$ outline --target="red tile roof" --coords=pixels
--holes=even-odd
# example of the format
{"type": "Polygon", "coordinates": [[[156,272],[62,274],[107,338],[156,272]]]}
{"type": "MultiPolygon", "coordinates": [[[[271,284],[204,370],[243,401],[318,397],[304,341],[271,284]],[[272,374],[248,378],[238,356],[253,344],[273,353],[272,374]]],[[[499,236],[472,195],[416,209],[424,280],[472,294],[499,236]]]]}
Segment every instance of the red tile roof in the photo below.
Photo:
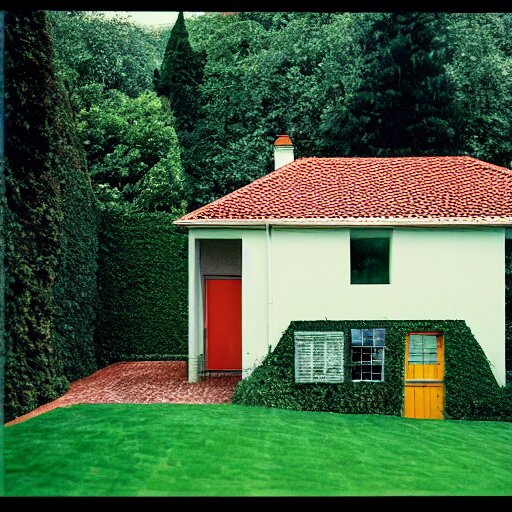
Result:
{"type": "Polygon", "coordinates": [[[182,217],[176,224],[227,223],[243,223],[285,220],[290,223],[322,221],[328,223],[351,220],[355,222],[363,220],[376,224],[388,221],[449,221],[512,224],[512,171],[471,157],[451,157],[353,158],[300,158],[225,196],[182,217]]]}

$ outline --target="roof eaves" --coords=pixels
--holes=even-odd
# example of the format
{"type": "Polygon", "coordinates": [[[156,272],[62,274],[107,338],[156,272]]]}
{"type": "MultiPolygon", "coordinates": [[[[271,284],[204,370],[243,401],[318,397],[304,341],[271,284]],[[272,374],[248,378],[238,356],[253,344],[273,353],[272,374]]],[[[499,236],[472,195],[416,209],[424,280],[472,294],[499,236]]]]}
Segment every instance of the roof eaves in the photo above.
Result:
{"type": "Polygon", "coordinates": [[[417,226],[426,227],[433,226],[437,227],[464,226],[512,227],[512,216],[508,217],[450,217],[428,218],[346,218],[342,219],[322,218],[300,219],[296,218],[282,219],[208,219],[176,220],[174,224],[185,227],[235,227],[264,226],[268,225],[275,226],[302,227],[340,227],[377,226],[383,227],[396,226],[417,226]]]}

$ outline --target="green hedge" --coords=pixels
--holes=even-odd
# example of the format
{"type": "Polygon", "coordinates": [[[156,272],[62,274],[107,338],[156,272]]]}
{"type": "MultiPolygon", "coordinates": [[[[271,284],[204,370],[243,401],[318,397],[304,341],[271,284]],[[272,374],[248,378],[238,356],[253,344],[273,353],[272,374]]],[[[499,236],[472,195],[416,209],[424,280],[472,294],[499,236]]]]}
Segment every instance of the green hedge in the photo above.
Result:
{"type": "Polygon", "coordinates": [[[103,365],[122,360],[158,360],[185,359],[187,352],[187,312],[188,308],[187,281],[187,235],[178,232],[172,223],[173,217],[165,213],[126,213],[106,207],[101,215],[98,283],[99,297],[98,321],[95,338],[98,362],[103,365]]]}
{"type": "Polygon", "coordinates": [[[54,310],[52,291],[56,279],[62,227],[60,171],[48,154],[52,136],[50,127],[55,123],[56,111],[46,108],[58,91],[54,78],[50,43],[43,14],[37,13],[27,17],[9,11],[5,17],[5,169],[7,206],[5,218],[6,236],[5,267],[6,271],[5,366],[5,420],[9,420],[53,398],[66,388],[68,382],[62,377],[62,370],[55,356],[52,344],[51,321],[54,310]]]}
{"type": "Polygon", "coordinates": [[[63,214],[60,262],[54,291],[55,307],[55,316],[53,327],[55,349],[62,363],[65,376],[71,381],[77,380],[97,370],[94,342],[94,334],[98,296],[96,275],[97,269],[98,235],[97,236],[99,207],[93,192],[87,169],[86,157],[78,138],[74,122],[71,117],[71,108],[67,95],[62,97],[61,123],[54,127],[56,137],[59,141],[61,153],[66,157],[61,159],[62,187],[61,207],[63,214]]]}
{"type": "MultiPolygon", "coordinates": [[[[401,415],[404,398],[404,375],[405,337],[410,331],[442,331],[445,343],[445,417],[451,419],[512,420],[512,404],[510,400],[510,388],[499,388],[483,351],[464,321],[390,321],[355,321],[295,321],[290,324],[276,347],[254,371],[237,385],[233,399],[234,404],[269,406],[288,409],[350,413],[401,415]],[[376,383],[349,381],[337,384],[295,384],[294,379],[294,330],[328,331],[344,331],[346,340],[350,340],[350,329],[376,328],[386,328],[385,381],[376,383]]],[[[350,344],[346,341],[345,375],[350,375],[350,344]]]]}
{"type": "Polygon", "coordinates": [[[52,47],[43,11],[28,12],[7,12],[5,16],[5,176],[7,205],[5,219],[6,318],[5,323],[5,420],[9,420],[53,399],[66,390],[69,384],[68,379],[81,375],[93,367],[92,331],[94,326],[96,235],[94,203],[82,150],[78,142],[66,94],[55,76],[52,47]]]}

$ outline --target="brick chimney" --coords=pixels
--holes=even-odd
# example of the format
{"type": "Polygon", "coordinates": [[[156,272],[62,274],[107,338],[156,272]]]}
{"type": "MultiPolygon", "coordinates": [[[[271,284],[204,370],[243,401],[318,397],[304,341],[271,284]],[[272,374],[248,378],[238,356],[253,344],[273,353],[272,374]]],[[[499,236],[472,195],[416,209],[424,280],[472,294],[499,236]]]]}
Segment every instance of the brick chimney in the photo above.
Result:
{"type": "Polygon", "coordinates": [[[274,144],[274,154],[275,170],[294,161],[294,148],[291,140],[288,135],[279,135],[274,144]]]}

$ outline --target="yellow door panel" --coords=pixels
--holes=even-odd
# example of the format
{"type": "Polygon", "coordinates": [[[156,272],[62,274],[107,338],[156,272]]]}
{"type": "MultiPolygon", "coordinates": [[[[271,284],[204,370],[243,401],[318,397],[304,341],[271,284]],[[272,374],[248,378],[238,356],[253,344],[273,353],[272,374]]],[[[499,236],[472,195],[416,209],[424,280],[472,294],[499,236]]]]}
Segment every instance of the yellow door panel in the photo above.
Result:
{"type": "Polygon", "coordinates": [[[410,333],[406,338],[405,379],[405,389],[404,416],[409,418],[444,419],[444,347],[443,338],[440,333],[410,333]]]}

